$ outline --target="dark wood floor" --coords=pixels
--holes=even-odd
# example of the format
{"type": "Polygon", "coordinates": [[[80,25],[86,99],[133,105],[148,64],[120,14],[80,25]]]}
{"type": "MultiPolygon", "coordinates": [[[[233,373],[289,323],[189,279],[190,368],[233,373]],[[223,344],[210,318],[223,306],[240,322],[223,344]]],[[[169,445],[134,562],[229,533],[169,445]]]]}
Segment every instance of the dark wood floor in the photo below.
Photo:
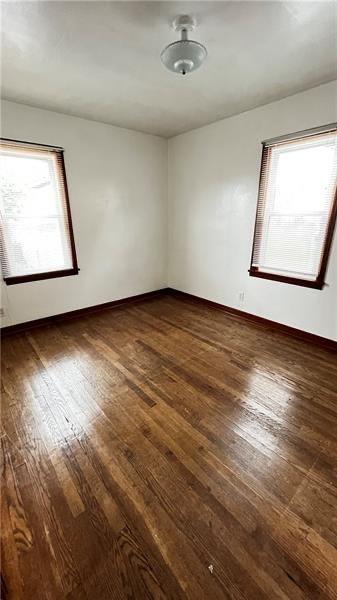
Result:
{"type": "Polygon", "coordinates": [[[337,598],[337,355],[209,308],[169,296],[12,336],[3,342],[3,431],[2,570],[10,599],[165,599],[292,599],[337,598]]]}

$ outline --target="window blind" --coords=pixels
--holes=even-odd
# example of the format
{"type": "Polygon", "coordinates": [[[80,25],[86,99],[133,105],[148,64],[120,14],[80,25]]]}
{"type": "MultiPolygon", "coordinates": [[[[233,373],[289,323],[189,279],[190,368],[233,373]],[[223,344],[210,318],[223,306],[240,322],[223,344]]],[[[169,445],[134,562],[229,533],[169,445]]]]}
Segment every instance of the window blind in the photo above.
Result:
{"type": "Polygon", "coordinates": [[[337,130],[333,130],[267,144],[263,149],[257,212],[250,274],[269,275],[273,278],[281,277],[309,283],[318,287],[322,285],[336,214],[337,150],[337,130]]]}
{"type": "Polygon", "coordinates": [[[78,272],[72,229],[62,150],[12,142],[1,142],[1,172],[0,179],[1,201],[1,260],[4,279],[8,283],[23,281],[78,272]]]}

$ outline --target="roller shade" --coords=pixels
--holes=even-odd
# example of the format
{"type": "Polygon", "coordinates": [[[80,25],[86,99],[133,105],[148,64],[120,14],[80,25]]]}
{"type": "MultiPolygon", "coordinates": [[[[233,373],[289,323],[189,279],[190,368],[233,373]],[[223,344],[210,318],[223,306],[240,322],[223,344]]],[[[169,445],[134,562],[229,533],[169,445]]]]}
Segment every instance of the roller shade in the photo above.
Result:
{"type": "Polygon", "coordinates": [[[41,274],[45,278],[59,274],[69,274],[78,272],[72,229],[62,149],[23,144],[8,141],[1,143],[1,172],[0,179],[1,201],[1,260],[4,279],[7,283],[23,281],[29,276],[32,280],[41,274]]]}
{"type": "Polygon", "coordinates": [[[318,286],[322,285],[336,214],[337,150],[337,130],[330,130],[276,142],[265,143],[263,150],[256,222],[251,267],[251,274],[267,274],[310,282],[318,286]]]}

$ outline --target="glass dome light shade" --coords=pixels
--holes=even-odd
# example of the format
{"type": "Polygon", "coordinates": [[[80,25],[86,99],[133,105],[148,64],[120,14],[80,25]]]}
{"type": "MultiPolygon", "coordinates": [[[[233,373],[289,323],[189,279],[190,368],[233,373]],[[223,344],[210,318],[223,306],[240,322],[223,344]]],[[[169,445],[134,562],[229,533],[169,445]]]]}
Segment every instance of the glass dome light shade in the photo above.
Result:
{"type": "Polygon", "coordinates": [[[201,44],[192,40],[180,40],[170,44],[162,51],[161,56],[162,62],[170,71],[184,75],[191,72],[200,67],[207,54],[206,48],[201,44]]]}

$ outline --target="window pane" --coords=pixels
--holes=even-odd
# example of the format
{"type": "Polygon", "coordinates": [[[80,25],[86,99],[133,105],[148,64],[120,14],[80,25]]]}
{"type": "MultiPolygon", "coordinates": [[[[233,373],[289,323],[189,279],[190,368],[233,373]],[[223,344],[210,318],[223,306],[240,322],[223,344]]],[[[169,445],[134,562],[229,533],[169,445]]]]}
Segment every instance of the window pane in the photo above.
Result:
{"type": "Polygon", "coordinates": [[[1,159],[1,205],[3,236],[2,262],[5,277],[14,277],[46,272],[71,269],[73,264],[68,221],[59,158],[55,152],[14,148],[3,148],[1,159]]]}
{"type": "Polygon", "coordinates": [[[337,172],[337,137],[335,132],[327,133],[273,145],[265,149],[263,161],[252,266],[258,267],[260,271],[315,281],[319,274],[336,186],[337,172]]]}

